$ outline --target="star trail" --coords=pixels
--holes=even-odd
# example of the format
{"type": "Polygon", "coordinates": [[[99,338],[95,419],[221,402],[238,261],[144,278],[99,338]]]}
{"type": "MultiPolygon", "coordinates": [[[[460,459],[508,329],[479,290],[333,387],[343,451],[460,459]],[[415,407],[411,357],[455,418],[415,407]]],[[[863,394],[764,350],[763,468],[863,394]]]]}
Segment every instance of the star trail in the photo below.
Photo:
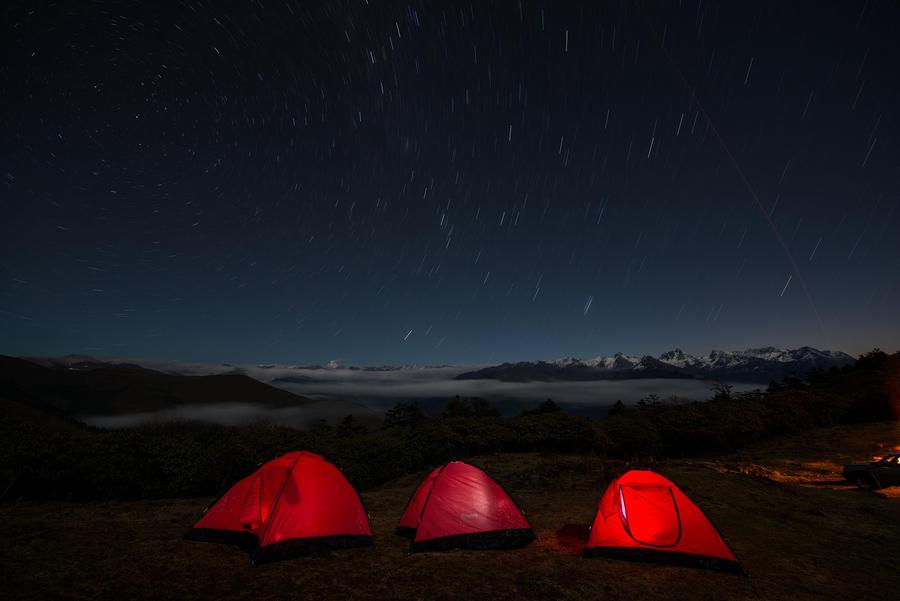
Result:
{"type": "Polygon", "coordinates": [[[859,353],[877,346],[893,351],[900,340],[900,151],[898,140],[900,9],[894,2],[417,2],[258,2],[180,2],[154,7],[141,2],[19,3],[0,8],[0,132],[0,352],[19,355],[66,354],[244,362],[396,364],[477,363],[623,352],[656,354],[677,346],[695,352],[766,345],[813,346],[859,353]]]}

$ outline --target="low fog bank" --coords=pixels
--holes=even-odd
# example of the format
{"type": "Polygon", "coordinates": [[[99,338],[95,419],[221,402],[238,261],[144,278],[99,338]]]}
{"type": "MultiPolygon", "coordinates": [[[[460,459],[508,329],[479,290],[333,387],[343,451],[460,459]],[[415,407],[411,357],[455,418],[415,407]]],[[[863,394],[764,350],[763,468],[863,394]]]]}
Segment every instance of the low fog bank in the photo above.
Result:
{"type": "MultiPolygon", "coordinates": [[[[153,364],[144,362],[144,367],[186,375],[202,375],[220,373],[242,373],[266,383],[312,399],[317,402],[289,408],[272,408],[250,403],[185,406],[158,412],[108,416],[84,416],[83,421],[94,426],[106,428],[134,427],[142,424],[179,421],[197,421],[231,425],[263,423],[303,428],[324,419],[332,424],[351,414],[368,425],[380,423],[384,412],[398,402],[419,402],[426,414],[434,415],[442,413],[448,400],[456,396],[485,398],[504,415],[513,415],[534,407],[549,398],[571,413],[594,417],[605,415],[609,407],[619,399],[628,406],[652,394],[664,399],[674,396],[685,399],[706,400],[712,396],[711,383],[703,380],[658,379],[575,382],[504,382],[493,380],[456,380],[452,378],[472,367],[403,368],[380,371],[344,368],[312,368],[194,364],[153,364]]],[[[733,383],[735,393],[759,388],[757,384],[733,383]]]]}
{"type": "MultiPolygon", "coordinates": [[[[341,367],[335,368],[316,368],[273,366],[236,366],[220,364],[152,364],[143,362],[146,367],[187,375],[200,375],[218,373],[242,373],[266,383],[312,399],[329,400],[339,399],[357,402],[381,413],[399,401],[420,401],[427,407],[436,402],[444,403],[454,396],[478,396],[488,399],[503,412],[508,413],[531,407],[549,398],[561,405],[589,408],[607,408],[619,400],[630,405],[651,394],[664,398],[674,396],[696,400],[706,400],[712,396],[710,381],[686,379],[646,379],[570,382],[504,382],[496,380],[453,380],[458,375],[480,366],[405,368],[378,370],[341,367]]],[[[760,384],[732,382],[736,393],[760,388],[760,384]]]]}
{"type": "MultiPolygon", "coordinates": [[[[378,411],[384,411],[398,401],[421,401],[428,406],[430,401],[445,401],[457,395],[464,397],[476,396],[488,399],[504,413],[513,413],[532,407],[549,398],[561,405],[572,407],[606,409],[620,399],[626,404],[632,404],[654,393],[661,398],[674,397],[703,400],[711,397],[710,383],[698,380],[660,379],[579,382],[505,382],[490,380],[406,379],[401,376],[392,379],[382,378],[371,380],[360,379],[343,381],[296,383],[273,383],[271,384],[310,398],[352,400],[378,411]]],[[[734,384],[735,393],[759,388],[753,384],[734,384]]]]}
{"type": "Polygon", "coordinates": [[[108,429],[128,428],[151,424],[157,424],[177,422],[200,422],[236,426],[255,424],[275,425],[304,429],[324,419],[330,423],[335,423],[351,414],[365,426],[374,426],[380,424],[384,416],[359,404],[342,401],[321,401],[300,406],[275,408],[249,403],[227,403],[185,406],[156,412],[136,413],[118,415],[84,416],[79,419],[90,426],[108,429]]]}

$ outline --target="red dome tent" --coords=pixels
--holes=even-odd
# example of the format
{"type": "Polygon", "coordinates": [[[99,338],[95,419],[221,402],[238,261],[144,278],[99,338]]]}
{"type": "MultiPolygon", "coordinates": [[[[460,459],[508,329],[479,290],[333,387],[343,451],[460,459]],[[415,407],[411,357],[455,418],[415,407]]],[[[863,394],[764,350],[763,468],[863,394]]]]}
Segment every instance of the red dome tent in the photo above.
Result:
{"type": "Polygon", "coordinates": [[[257,564],[314,552],[324,548],[345,548],[371,544],[372,536],[366,513],[357,493],[336,467],[319,456],[308,452],[298,451],[288,453],[265,464],[256,472],[240,481],[214,502],[187,535],[187,539],[232,543],[250,551],[252,560],[257,564]]]}
{"type": "Polygon", "coordinates": [[[609,486],[601,499],[592,527],[586,551],[586,555],[601,555],[615,558],[660,561],[741,572],[741,568],[719,533],[703,512],[671,481],[652,471],[632,470],[621,476],[609,486]]]}
{"type": "Polygon", "coordinates": [[[397,528],[397,534],[412,538],[412,551],[443,550],[456,547],[478,549],[512,548],[526,545],[534,539],[533,531],[509,494],[480,469],[462,462],[451,462],[433,470],[414,493],[397,528]]]}

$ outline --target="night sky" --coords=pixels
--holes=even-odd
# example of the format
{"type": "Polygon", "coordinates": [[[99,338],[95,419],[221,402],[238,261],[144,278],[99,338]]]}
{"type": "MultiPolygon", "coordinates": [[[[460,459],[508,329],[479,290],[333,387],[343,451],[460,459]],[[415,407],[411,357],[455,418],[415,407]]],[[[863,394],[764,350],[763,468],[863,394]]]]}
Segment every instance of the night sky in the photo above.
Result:
{"type": "Polygon", "coordinates": [[[133,2],[19,2],[0,10],[0,353],[23,355],[67,354],[239,362],[395,364],[477,363],[615,353],[655,354],[677,346],[694,353],[765,345],[812,346],[856,352],[900,347],[900,67],[900,5],[890,0],[849,2],[586,2],[582,7],[555,2],[211,2],[176,2],[161,10],[133,2]]]}

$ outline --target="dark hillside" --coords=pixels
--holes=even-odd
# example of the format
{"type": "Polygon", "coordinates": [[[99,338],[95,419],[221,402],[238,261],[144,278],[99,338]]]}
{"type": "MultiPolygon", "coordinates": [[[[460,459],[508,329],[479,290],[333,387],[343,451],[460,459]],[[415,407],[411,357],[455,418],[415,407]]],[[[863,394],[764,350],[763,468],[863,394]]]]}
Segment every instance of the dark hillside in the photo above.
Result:
{"type": "Polygon", "coordinates": [[[101,366],[88,369],[48,368],[22,359],[0,356],[0,396],[34,405],[43,405],[73,416],[94,415],[110,415],[159,411],[181,405],[219,403],[253,403],[276,407],[285,407],[307,403],[309,399],[267,385],[244,375],[232,374],[201,376],[182,376],[167,374],[126,364],[101,366]]]}

